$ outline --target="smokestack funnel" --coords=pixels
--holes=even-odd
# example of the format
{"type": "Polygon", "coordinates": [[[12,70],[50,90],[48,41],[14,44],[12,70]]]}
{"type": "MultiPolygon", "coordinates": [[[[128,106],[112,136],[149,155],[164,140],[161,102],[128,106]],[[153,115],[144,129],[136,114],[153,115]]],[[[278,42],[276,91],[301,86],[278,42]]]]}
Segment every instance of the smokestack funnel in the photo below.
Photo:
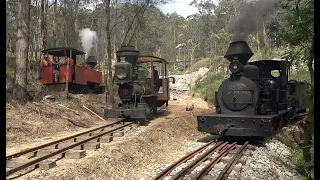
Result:
{"type": "Polygon", "coordinates": [[[251,50],[247,43],[244,41],[237,41],[230,43],[229,47],[224,57],[231,62],[234,60],[238,60],[242,65],[246,65],[248,61],[254,54],[251,50]]]}
{"type": "Polygon", "coordinates": [[[121,61],[121,57],[125,57],[126,61],[127,61],[132,64],[132,67],[135,67],[137,61],[140,53],[137,49],[134,48],[136,47],[129,45],[123,45],[116,53],[117,58],[117,62],[120,62],[121,61]]]}
{"type": "Polygon", "coordinates": [[[96,56],[89,56],[86,61],[86,64],[88,64],[94,67],[95,66],[97,65],[97,61],[96,56]]]}

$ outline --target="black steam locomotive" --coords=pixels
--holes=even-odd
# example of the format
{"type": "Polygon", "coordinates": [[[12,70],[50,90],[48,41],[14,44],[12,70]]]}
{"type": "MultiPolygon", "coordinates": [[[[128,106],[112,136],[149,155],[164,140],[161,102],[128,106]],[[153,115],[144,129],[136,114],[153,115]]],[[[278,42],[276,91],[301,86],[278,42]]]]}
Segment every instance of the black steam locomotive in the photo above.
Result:
{"type": "Polygon", "coordinates": [[[267,137],[274,133],[298,113],[306,111],[306,103],[303,97],[308,89],[306,84],[292,80],[288,82],[288,70],[284,64],[284,61],[270,60],[262,60],[248,63],[248,61],[254,54],[244,40],[231,43],[224,57],[230,61],[229,69],[231,72],[230,78],[226,79],[220,86],[217,93],[215,91],[215,98],[216,114],[209,114],[201,115],[197,117],[199,131],[224,136],[232,136],[267,137]],[[271,72],[278,71],[278,76],[271,72]]]}
{"type": "Polygon", "coordinates": [[[106,108],[103,115],[107,118],[122,118],[128,121],[137,121],[141,126],[145,124],[149,116],[157,112],[157,107],[160,107],[165,104],[168,105],[169,95],[169,79],[167,69],[168,62],[161,58],[153,56],[140,56],[140,52],[133,47],[135,46],[124,45],[116,52],[117,60],[115,64],[115,70],[114,81],[118,88],[118,96],[121,102],[112,104],[114,105],[110,108],[106,108]],[[147,72],[141,71],[142,64],[149,65],[149,70],[151,73],[144,74],[147,72]],[[159,72],[155,69],[157,64],[161,71],[159,72]],[[139,72],[140,72],[147,77],[140,77],[139,72]]]}

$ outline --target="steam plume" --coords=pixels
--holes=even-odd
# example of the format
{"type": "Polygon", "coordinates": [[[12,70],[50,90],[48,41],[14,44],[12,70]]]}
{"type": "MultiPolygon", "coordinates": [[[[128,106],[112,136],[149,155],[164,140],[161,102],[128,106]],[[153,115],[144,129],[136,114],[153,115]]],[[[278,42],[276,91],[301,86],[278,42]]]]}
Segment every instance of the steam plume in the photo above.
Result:
{"type": "Polygon", "coordinates": [[[81,37],[82,47],[85,53],[86,53],[85,58],[87,58],[89,52],[93,45],[93,42],[96,41],[97,37],[96,32],[91,30],[89,29],[91,28],[84,28],[80,30],[79,35],[81,37]]]}
{"type": "Polygon", "coordinates": [[[276,0],[243,0],[245,1],[240,1],[238,5],[236,6],[236,10],[237,12],[235,16],[230,19],[228,24],[226,26],[226,32],[227,32],[234,35],[233,36],[232,41],[236,41],[243,40],[251,33],[256,32],[259,28],[259,23],[261,28],[261,23],[266,21],[271,17],[269,16],[275,9],[275,5],[276,0]]]}

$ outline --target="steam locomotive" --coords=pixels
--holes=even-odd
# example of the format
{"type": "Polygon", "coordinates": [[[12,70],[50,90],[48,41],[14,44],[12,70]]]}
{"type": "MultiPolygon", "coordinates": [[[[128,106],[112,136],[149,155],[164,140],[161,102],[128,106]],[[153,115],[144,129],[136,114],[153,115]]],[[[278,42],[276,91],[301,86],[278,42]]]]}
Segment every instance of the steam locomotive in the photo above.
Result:
{"type": "Polygon", "coordinates": [[[215,135],[236,137],[240,136],[255,137],[267,137],[273,134],[287,122],[299,113],[305,112],[307,107],[307,103],[304,99],[304,95],[308,90],[307,84],[292,80],[288,81],[288,68],[284,65],[285,61],[269,60],[262,60],[248,63],[248,61],[254,54],[248,45],[245,41],[237,41],[231,43],[224,57],[230,62],[229,69],[231,71],[230,78],[226,79],[220,86],[217,93],[215,91],[215,100],[216,114],[205,114],[197,116],[198,130],[202,132],[207,132],[215,135]],[[275,70],[278,74],[273,73],[275,70]]]}
{"type": "Polygon", "coordinates": [[[118,96],[121,102],[119,103],[114,103],[111,108],[106,108],[103,115],[107,118],[122,118],[128,121],[136,121],[141,125],[145,125],[149,117],[157,112],[157,108],[164,105],[168,106],[169,94],[169,79],[167,69],[168,62],[161,58],[153,56],[140,56],[140,52],[133,46],[128,45],[124,45],[116,52],[117,60],[115,64],[115,70],[114,81],[118,88],[118,96]],[[150,67],[147,74],[141,70],[142,64],[146,64],[150,67]],[[155,68],[155,64],[161,69],[160,74],[155,68]],[[144,75],[148,77],[142,77],[141,75],[144,75]]]}
{"type": "Polygon", "coordinates": [[[55,57],[58,61],[67,57],[71,57],[74,61],[74,65],[72,64],[68,69],[66,64],[62,64],[58,67],[54,65],[45,66],[41,68],[41,76],[42,84],[45,85],[48,90],[52,91],[56,91],[60,92],[65,90],[66,86],[66,82],[68,79],[68,86],[69,92],[74,93],[83,93],[81,94],[94,93],[100,94],[104,93],[104,88],[101,86],[102,82],[102,72],[94,68],[97,64],[97,60],[95,56],[89,56],[86,60],[85,65],[79,65],[77,57],[86,55],[86,53],[76,49],[65,47],[60,48],[52,48],[46,49],[41,51],[41,53],[55,57]],[[59,71],[59,76],[58,81],[55,82],[53,72],[55,68],[59,71]]]}

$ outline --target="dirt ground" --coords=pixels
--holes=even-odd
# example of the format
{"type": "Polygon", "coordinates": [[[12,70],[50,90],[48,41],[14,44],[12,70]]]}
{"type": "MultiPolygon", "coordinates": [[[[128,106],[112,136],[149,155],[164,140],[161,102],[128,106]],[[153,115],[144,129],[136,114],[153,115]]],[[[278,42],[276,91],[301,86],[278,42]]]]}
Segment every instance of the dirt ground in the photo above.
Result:
{"type": "Polygon", "coordinates": [[[20,105],[11,101],[6,101],[6,154],[10,154],[30,146],[34,146],[43,143],[81,131],[87,130],[89,128],[107,123],[114,122],[113,118],[106,121],[100,119],[83,108],[83,105],[88,106],[100,115],[104,114],[103,113],[105,95],[71,95],[72,100],[67,100],[57,94],[49,94],[54,96],[55,100],[44,100],[28,102],[26,105],[20,105]]]}
{"type": "MultiPolygon", "coordinates": [[[[196,98],[191,98],[186,95],[182,95],[178,101],[170,101],[166,111],[154,119],[146,126],[137,127],[126,133],[124,137],[115,138],[113,142],[106,144],[102,144],[102,148],[95,151],[87,151],[87,156],[79,160],[68,160],[64,159],[57,161],[57,167],[46,171],[37,170],[17,179],[139,179],[142,177],[152,177],[151,170],[148,170],[148,165],[153,164],[168,164],[182,156],[181,152],[187,148],[185,145],[186,141],[195,141],[205,135],[197,131],[196,117],[198,114],[211,112],[206,102],[196,98]],[[194,110],[186,112],[185,107],[187,102],[194,102],[194,110]]],[[[36,114],[36,108],[45,107],[50,105],[50,107],[57,106],[59,102],[47,102],[42,105],[34,103],[23,108],[19,109],[19,113],[29,111],[30,115],[26,115],[22,122],[31,124],[35,122],[37,129],[47,127],[48,129],[37,134],[34,128],[26,126],[25,129],[30,128],[29,131],[17,133],[11,131],[7,136],[7,155],[9,151],[14,152],[18,149],[28,148],[28,145],[20,142],[30,142],[35,136],[39,140],[33,140],[33,144],[27,143],[31,146],[55,139],[59,137],[72,134],[88,127],[80,127],[73,125],[66,119],[61,118],[63,110],[56,108],[56,111],[48,113],[40,112],[41,116],[36,114]],[[50,136],[56,134],[55,129],[61,135],[57,136],[50,136]],[[60,113],[59,118],[51,114],[60,113]],[[37,120],[31,120],[32,116],[37,116],[37,120]],[[55,122],[50,125],[43,125],[50,122],[55,122]],[[19,148],[15,148],[16,144],[19,144],[19,148]],[[31,134],[26,137],[22,136],[26,134],[31,134]],[[44,135],[47,138],[40,138],[44,135]]],[[[77,104],[73,106],[67,102],[62,102],[67,106],[73,108],[81,113],[76,121],[90,127],[101,124],[101,120],[95,118],[80,108],[76,109],[77,104]]],[[[16,116],[12,115],[12,108],[8,107],[7,121],[14,123],[12,116],[18,119],[23,115],[16,116]]],[[[8,102],[7,106],[12,106],[8,102]]],[[[85,99],[83,97],[78,99],[85,99]]],[[[96,104],[95,108],[98,108],[96,104]]]]}
{"type": "MultiPolygon", "coordinates": [[[[198,141],[209,135],[197,131],[197,125],[196,116],[203,113],[213,112],[214,110],[211,105],[198,98],[193,98],[185,94],[180,94],[176,101],[169,101],[169,106],[156,117],[146,126],[135,127],[131,130],[125,133],[125,137],[115,137],[113,142],[102,144],[100,149],[93,151],[86,151],[86,157],[77,160],[63,159],[57,161],[57,166],[49,170],[43,170],[37,169],[23,176],[18,177],[17,179],[36,179],[47,180],[51,179],[64,180],[81,180],[85,179],[112,180],[141,180],[150,179],[156,175],[155,173],[159,172],[159,166],[166,167],[197,147],[206,142],[198,141]],[[186,111],[186,106],[194,105],[193,111],[186,111]]],[[[85,105],[89,105],[101,115],[102,114],[104,95],[73,95],[71,102],[57,96],[56,101],[42,101],[29,103],[23,107],[18,105],[7,102],[7,155],[17,151],[86,130],[92,127],[113,122],[114,120],[103,121],[89,113],[80,106],[85,105]],[[68,112],[64,106],[65,106],[73,110],[68,112]]],[[[275,139],[285,139],[287,144],[294,144],[291,133],[293,127],[289,126],[288,128],[284,128],[275,139]]]]}

